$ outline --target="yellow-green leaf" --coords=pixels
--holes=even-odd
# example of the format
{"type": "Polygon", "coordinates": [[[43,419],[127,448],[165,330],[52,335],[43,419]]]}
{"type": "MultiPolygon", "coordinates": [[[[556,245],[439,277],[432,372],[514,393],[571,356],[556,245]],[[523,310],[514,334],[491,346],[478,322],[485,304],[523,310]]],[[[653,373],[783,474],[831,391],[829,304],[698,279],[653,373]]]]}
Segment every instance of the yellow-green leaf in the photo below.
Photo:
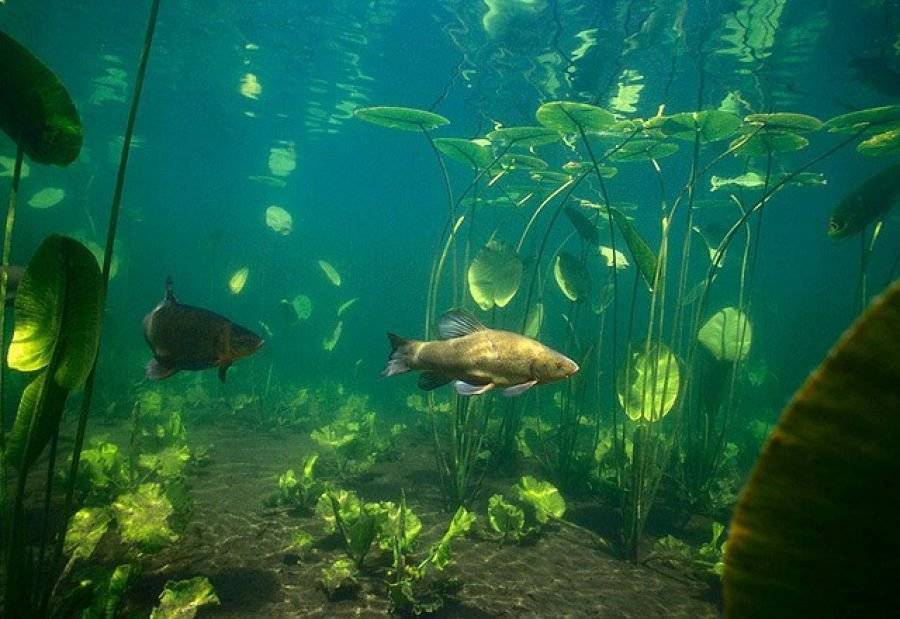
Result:
{"type": "Polygon", "coordinates": [[[698,333],[698,339],[710,352],[717,360],[732,361],[746,358],[750,351],[752,340],[752,327],[746,315],[735,307],[727,307],[715,313],[703,326],[698,333]]]}
{"type": "Polygon", "coordinates": [[[673,352],[662,343],[655,343],[650,346],[648,351],[641,350],[632,354],[631,362],[619,373],[618,398],[619,402],[628,417],[633,421],[658,421],[670,412],[678,397],[680,385],[679,363],[673,352]]]}
{"type": "Polygon", "coordinates": [[[559,253],[554,263],[554,276],[560,290],[566,298],[574,302],[583,302],[587,300],[590,294],[591,284],[590,274],[583,262],[573,255],[564,251],[559,253]]]}
{"type": "Polygon", "coordinates": [[[522,277],[523,267],[512,245],[496,239],[490,239],[467,269],[467,279],[470,295],[482,310],[489,310],[495,307],[505,307],[517,293],[522,277]]]}
{"type": "Polygon", "coordinates": [[[324,273],[330,282],[336,287],[340,287],[342,282],[340,274],[337,271],[331,264],[323,260],[319,260],[318,264],[320,268],[324,273]]]}

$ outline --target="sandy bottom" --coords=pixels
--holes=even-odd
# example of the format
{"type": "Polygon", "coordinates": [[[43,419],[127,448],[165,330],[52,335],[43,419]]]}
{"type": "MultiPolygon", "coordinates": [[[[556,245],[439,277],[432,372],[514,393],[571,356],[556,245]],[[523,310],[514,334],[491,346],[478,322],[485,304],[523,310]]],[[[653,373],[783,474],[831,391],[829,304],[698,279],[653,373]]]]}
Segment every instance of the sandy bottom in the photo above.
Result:
{"type": "MultiPolygon", "coordinates": [[[[144,571],[126,599],[127,612],[151,608],[167,580],[203,575],[211,579],[221,600],[221,606],[201,612],[202,616],[253,617],[325,617],[384,616],[389,610],[381,577],[387,561],[376,554],[367,560],[373,575],[362,578],[358,596],[330,602],[317,583],[321,568],[342,554],[334,539],[326,536],[316,516],[265,507],[263,500],[277,488],[277,476],[289,467],[298,468],[311,447],[305,436],[294,434],[280,437],[235,429],[202,427],[191,429],[191,443],[213,445],[210,465],[192,470],[189,478],[194,507],[189,524],[177,544],[143,560],[144,571]],[[316,541],[312,547],[298,553],[290,547],[294,533],[302,529],[312,534],[316,541]]],[[[715,605],[703,599],[709,592],[704,588],[620,560],[603,551],[596,535],[584,529],[563,524],[548,530],[533,543],[501,546],[494,541],[467,538],[454,542],[455,564],[446,571],[463,583],[454,600],[437,616],[452,617],[528,616],[535,617],[715,617],[720,613],[715,605]]],[[[404,487],[409,505],[425,524],[419,547],[426,548],[445,528],[451,515],[441,509],[428,448],[421,454],[378,465],[368,479],[352,486],[365,500],[396,500],[404,487]]],[[[485,517],[483,503],[478,509],[480,519],[485,517]]]]}

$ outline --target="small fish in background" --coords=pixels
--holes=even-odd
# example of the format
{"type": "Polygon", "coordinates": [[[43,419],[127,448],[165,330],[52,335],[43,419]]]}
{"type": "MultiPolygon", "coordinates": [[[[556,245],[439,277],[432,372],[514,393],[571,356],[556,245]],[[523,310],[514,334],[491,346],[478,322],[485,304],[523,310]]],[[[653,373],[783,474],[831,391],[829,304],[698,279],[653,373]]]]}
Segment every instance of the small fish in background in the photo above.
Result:
{"type": "Polygon", "coordinates": [[[217,366],[219,379],[225,383],[227,369],[237,360],[252,354],[262,346],[263,340],[254,333],[224,317],[208,310],[181,304],[175,298],[171,277],[167,279],[164,299],[144,318],[143,325],[145,338],[151,349],[153,356],[146,369],[146,376],[152,380],[163,380],[182,370],[202,370],[217,366]]]}
{"type": "Polygon", "coordinates": [[[849,64],[854,71],[857,80],[879,93],[892,98],[900,98],[900,73],[894,69],[885,55],[879,56],[861,56],[853,58],[849,64]]]}
{"type": "Polygon", "coordinates": [[[439,320],[438,328],[441,339],[434,341],[407,340],[391,333],[387,334],[393,349],[382,376],[390,376],[421,369],[418,385],[422,390],[431,390],[453,381],[455,390],[459,395],[468,396],[482,394],[495,387],[503,388],[505,396],[517,396],[537,384],[544,384],[569,378],[579,370],[578,365],[567,357],[530,338],[513,332],[490,329],[466,312],[454,310],[444,314],[439,320]]]}
{"type": "MultiPolygon", "coordinates": [[[[25,272],[25,268],[20,266],[10,265],[8,267],[7,287],[5,301],[5,305],[8,307],[13,305],[15,300],[18,287],[21,280],[25,272]]],[[[0,0],[0,4],[2,4],[2,0],[0,0]]]]}
{"type": "Polygon", "coordinates": [[[900,164],[895,164],[870,177],[846,196],[835,209],[829,219],[827,233],[829,237],[837,239],[849,237],[861,232],[870,224],[885,217],[890,209],[900,200],[900,164]]]}

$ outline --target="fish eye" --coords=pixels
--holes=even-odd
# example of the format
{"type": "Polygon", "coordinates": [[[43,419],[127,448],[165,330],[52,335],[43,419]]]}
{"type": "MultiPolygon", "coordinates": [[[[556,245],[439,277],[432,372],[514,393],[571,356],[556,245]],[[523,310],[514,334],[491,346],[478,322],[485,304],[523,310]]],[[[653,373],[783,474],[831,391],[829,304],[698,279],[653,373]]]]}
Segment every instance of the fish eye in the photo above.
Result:
{"type": "Polygon", "coordinates": [[[839,230],[839,226],[837,222],[834,220],[829,220],[828,226],[828,230],[831,232],[835,232],[839,230]]]}

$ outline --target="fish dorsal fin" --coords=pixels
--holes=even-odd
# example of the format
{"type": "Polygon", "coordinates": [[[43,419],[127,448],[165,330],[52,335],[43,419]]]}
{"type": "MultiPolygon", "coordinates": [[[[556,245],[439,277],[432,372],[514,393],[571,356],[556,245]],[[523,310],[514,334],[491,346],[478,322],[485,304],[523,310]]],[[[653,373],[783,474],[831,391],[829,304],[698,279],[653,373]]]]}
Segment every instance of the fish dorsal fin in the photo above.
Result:
{"type": "Polygon", "coordinates": [[[451,310],[442,315],[438,322],[438,331],[441,339],[451,339],[464,336],[479,331],[487,329],[479,320],[467,312],[460,310],[451,310]]]}
{"type": "Polygon", "coordinates": [[[171,276],[167,276],[166,281],[165,291],[165,295],[164,299],[166,302],[175,303],[177,302],[174,292],[174,288],[173,281],[171,276]]]}

